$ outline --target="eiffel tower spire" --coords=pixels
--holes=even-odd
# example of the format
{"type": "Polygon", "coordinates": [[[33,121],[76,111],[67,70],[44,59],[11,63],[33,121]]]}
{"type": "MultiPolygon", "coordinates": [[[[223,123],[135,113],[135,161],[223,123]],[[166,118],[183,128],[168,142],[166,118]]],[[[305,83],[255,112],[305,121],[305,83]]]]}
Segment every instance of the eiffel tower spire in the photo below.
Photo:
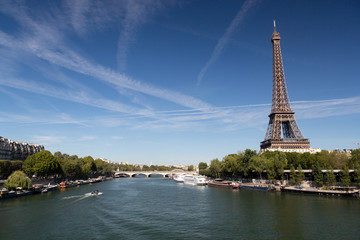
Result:
{"type": "Polygon", "coordinates": [[[280,35],[276,30],[276,25],[274,19],[274,31],[272,35],[271,40],[273,47],[273,79],[272,100],[272,104],[269,122],[265,138],[260,145],[261,151],[265,151],[265,149],[269,149],[283,151],[298,151],[302,149],[310,149],[310,144],[309,140],[304,138],[298,126],[294,116],[294,112],[291,110],[290,103],[287,91],[284,71],[280,45],[280,35]]]}

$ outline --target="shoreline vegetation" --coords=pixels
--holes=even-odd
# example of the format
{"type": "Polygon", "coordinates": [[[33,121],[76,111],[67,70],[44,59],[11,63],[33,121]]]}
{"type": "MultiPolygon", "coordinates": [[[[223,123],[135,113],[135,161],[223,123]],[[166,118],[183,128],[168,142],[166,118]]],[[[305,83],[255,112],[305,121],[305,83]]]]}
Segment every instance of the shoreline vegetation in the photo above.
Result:
{"type": "Polygon", "coordinates": [[[276,151],[272,152],[268,151],[260,155],[255,150],[246,149],[245,151],[241,151],[236,154],[230,154],[224,157],[221,161],[217,159],[212,159],[209,166],[203,162],[199,163],[199,173],[213,178],[238,179],[251,179],[266,180],[270,182],[285,182],[292,185],[297,185],[304,181],[310,181],[316,187],[324,187],[339,184],[345,187],[360,185],[360,149],[353,150],[351,154],[335,151],[329,152],[324,150],[318,153],[313,154],[307,153],[296,153],[294,152],[288,153],[276,151]]]}
{"type": "MultiPolygon", "coordinates": [[[[302,153],[266,152],[260,155],[254,150],[247,149],[236,154],[229,154],[221,160],[215,159],[211,160],[210,165],[201,161],[198,166],[199,174],[212,178],[220,178],[238,181],[242,183],[264,183],[278,185],[296,191],[304,187],[326,191],[340,188],[357,189],[360,184],[360,149],[353,150],[351,154],[338,151],[329,152],[324,150],[316,154],[302,153]]],[[[84,181],[78,179],[89,179],[94,182],[103,180],[112,177],[115,170],[125,171],[171,171],[177,167],[159,166],[155,165],[147,166],[133,165],[107,162],[101,159],[94,159],[90,156],[80,158],[75,155],[64,154],[55,151],[54,155],[48,151],[44,150],[27,157],[26,161],[6,160],[0,160],[0,185],[1,195],[18,192],[25,195],[44,190],[49,190],[41,183],[48,183],[49,188],[63,184],[67,187],[71,187],[70,183],[77,185],[87,184],[88,180],[84,181]],[[40,185],[44,188],[37,189],[40,185]]],[[[187,170],[192,171],[196,170],[193,165],[189,165],[187,170]]]]}

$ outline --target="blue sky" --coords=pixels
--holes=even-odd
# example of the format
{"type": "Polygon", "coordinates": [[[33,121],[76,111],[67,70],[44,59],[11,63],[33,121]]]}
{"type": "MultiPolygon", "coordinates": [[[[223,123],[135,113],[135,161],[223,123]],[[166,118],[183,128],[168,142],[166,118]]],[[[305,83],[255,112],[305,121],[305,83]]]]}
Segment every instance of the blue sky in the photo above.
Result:
{"type": "Polygon", "coordinates": [[[326,149],[355,148],[360,139],[360,1],[264,1],[214,1],[210,0],[176,1],[169,0],[109,1],[70,1],[0,1],[0,131],[1,136],[15,140],[44,144],[46,149],[71,154],[106,158],[113,161],[150,164],[198,164],[249,148],[257,150],[265,135],[271,104],[272,82],[272,46],[270,41],[274,18],[281,36],[281,46],[289,97],[299,126],[304,136],[310,139],[312,147],[326,149]]]}

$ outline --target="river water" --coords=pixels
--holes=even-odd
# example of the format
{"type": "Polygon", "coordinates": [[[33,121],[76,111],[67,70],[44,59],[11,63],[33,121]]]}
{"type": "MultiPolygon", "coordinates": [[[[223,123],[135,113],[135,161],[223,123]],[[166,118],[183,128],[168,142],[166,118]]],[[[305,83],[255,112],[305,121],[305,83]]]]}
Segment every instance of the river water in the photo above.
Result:
{"type": "Polygon", "coordinates": [[[15,199],[0,200],[0,239],[360,239],[360,200],[356,199],[334,198],[286,193],[227,189],[199,186],[190,186],[182,184],[177,184],[168,179],[116,179],[91,185],[15,199]],[[104,195],[96,196],[89,196],[85,194],[97,189],[104,195]]]}

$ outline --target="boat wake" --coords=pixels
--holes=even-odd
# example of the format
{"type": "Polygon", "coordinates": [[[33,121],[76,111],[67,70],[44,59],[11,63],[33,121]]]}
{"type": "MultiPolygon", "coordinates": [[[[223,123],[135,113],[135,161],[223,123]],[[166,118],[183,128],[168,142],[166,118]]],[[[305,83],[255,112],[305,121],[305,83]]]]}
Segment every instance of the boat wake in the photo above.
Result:
{"type": "Polygon", "coordinates": [[[83,195],[77,195],[73,196],[63,197],[62,199],[66,200],[67,199],[79,198],[85,196],[83,195]]]}
{"type": "Polygon", "coordinates": [[[75,201],[78,201],[86,198],[92,196],[96,196],[104,194],[101,192],[92,192],[90,193],[86,193],[81,195],[77,195],[64,197],[61,199],[65,200],[72,199],[78,199],[75,201]]]}

